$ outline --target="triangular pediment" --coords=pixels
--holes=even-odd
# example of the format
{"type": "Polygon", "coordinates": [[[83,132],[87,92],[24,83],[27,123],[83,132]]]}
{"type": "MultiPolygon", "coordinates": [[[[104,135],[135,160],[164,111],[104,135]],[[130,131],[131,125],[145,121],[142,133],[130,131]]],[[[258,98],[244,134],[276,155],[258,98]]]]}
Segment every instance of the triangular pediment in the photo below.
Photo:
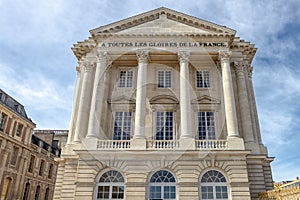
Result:
{"type": "Polygon", "coordinates": [[[135,99],[128,97],[124,95],[118,97],[116,97],[109,100],[108,101],[109,103],[114,104],[135,104],[135,99]]]}
{"type": "Polygon", "coordinates": [[[144,13],[104,26],[94,29],[90,31],[92,35],[99,35],[107,33],[116,34],[164,34],[168,33],[175,34],[186,34],[190,33],[195,34],[205,34],[209,35],[213,34],[228,35],[235,35],[235,30],[194,17],[173,10],[166,8],[162,7],[157,9],[144,13]]]}
{"type": "Polygon", "coordinates": [[[220,100],[216,99],[206,95],[204,95],[196,99],[192,100],[192,103],[195,104],[220,104],[220,100]]]}
{"type": "Polygon", "coordinates": [[[167,95],[158,95],[160,96],[156,96],[152,98],[149,102],[151,103],[149,104],[177,104],[179,103],[177,99],[175,97],[167,95]]]}

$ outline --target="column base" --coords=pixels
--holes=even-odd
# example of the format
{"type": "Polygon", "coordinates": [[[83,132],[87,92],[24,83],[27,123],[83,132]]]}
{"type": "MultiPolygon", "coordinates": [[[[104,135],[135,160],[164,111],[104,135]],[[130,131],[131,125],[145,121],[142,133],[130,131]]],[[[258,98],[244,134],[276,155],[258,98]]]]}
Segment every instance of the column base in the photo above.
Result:
{"type": "Polygon", "coordinates": [[[229,137],[227,138],[228,144],[228,149],[231,150],[245,150],[244,140],[241,138],[233,137],[229,137]]]}
{"type": "Polygon", "coordinates": [[[146,139],[144,138],[135,138],[131,139],[130,144],[131,142],[130,146],[130,149],[137,150],[146,150],[146,139]]]}
{"type": "Polygon", "coordinates": [[[85,150],[96,150],[97,148],[97,144],[98,138],[94,137],[86,137],[88,138],[84,138],[82,141],[82,145],[85,150]]]}
{"type": "Polygon", "coordinates": [[[195,150],[195,139],[193,138],[181,138],[179,141],[179,148],[182,150],[195,150]]]}

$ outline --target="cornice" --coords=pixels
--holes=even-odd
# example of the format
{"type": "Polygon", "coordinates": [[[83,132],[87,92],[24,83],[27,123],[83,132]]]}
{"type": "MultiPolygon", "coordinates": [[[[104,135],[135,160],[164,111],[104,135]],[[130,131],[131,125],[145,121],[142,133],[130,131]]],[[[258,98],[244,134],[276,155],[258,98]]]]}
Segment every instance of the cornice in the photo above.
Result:
{"type": "Polygon", "coordinates": [[[161,7],[132,17],[122,20],[103,26],[90,30],[92,36],[96,35],[100,33],[115,33],[135,26],[158,19],[162,14],[167,18],[174,21],[178,22],[197,28],[212,31],[218,33],[223,33],[231,35],[235,35],[236,31],[227,27],[223,26],[204,20],[185,14],[180,12],[163,7],[161,7]]]}

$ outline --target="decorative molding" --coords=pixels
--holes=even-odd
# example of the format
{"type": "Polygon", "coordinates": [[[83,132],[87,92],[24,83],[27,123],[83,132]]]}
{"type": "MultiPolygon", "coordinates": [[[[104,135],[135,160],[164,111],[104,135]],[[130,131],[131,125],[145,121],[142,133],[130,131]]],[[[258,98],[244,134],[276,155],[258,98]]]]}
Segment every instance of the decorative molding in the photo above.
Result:
{"type": "Polygon", "coordinates": [[[148,50],[140,49],[142,50],[138,50],[136,53],[137,59],[140,64],[140,62],[143,63],[148,63],[149,59],[149,54],[148,50]]]}
{"type": "Polygon", "coordinates": [[[218,59],[222,62],[226,62],[227,61],[228,63],[231,56],[232,52],[230,51],[219,51],[219,54],[218,59]]]}
{"type": "Polygon", "coordinates": [[[99,62],[104,62],[106,66],[109,66],[112,62],[111,58],[110,57],[107,52],[105,52],[97,50],[97,57],[99,62]]]}
{"type": "Polygon", "coordinates": [[[95,68],[96,64],[95,62],[80,62],[80,67],[81,65],[82,70],[84,70],[84,72],[90,72],[95,68]]]}
{"type": "Polygon", "coordinates": [[[237,76],[241,76],[244,75],[245,69],[244,63],[242,62],[240,62],[236,61],[232,63],[233,69],[234,69],[237,76]]]}
{"type": "Polygon", "coordinates": [[[179,51],[178,54],[179,62],[182,63],[189,62],[190,54],[190,52],[188,51],[179,51]]]}
{"type": "Polygon", "coordinates": [[[215,98],[205,95],[201,96],[193,100],[192,99],[192,104],[220,104],[221,102],[221,101],[215,98]]]}

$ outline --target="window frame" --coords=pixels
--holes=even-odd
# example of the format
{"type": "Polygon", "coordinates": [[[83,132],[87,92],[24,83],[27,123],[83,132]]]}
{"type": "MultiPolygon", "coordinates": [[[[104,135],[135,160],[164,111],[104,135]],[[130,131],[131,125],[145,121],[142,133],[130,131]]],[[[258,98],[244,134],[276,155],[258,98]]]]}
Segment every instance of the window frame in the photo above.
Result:
{"type": "MultiPolygon", "coordinates": [[[[112,136],[112,140],[130,140],[133,134],[133,116],[133,112],[131,111],[117,111],[113,112],[113,120],[112,136]],[[117,113],[122,113],[121,120],[121,139],[115,139],[116,132],[115,131],[116,125],[117,113]],[[126,116],[124,115],[125,113],[130,114],[130,120],[128,120],[126,121],[130,123],[130,130],[129,135],[127,139],[123,139],[125,138],[123,137],[127,135],[125,134],[124,136],[124,131],[123,130],[128,126],[124,126],[125,122],[126,124],[125,118],[126,116]]],[[[118,128],[120,128],[119,125],[118,128]]]]}
{"type": "Polygon", "coordinates": [[[211,83],[211,71],[209,69],[205,69],[205,68],[203,69],[196,69],[195,72],[195,88],[198,89],[210,89],[212,88],[211,83]],[[202,87],[200,86],[198,86],[198,73],[201,73],[202,77],[202,87]],[[207,72],[208,74],[208,86],[206,87],[204,87],[205,79],[205,75],[203,74],[207,72]]]}
{"type": "MultiPolygon", "coordinates": [[[[199,178],[199,199],[202,200],[229,200],[230,198],[230,193],[228,185],[228,180],[224,174],[224,173],[216,169],[209,169],[211,170],[206,170],[199,178]],[[212,182],[206,181],[208,182],[202,182],[203,177],[211,171],[218,172],[218,174],[217,176],[221,175],[222,179],[226,180],[224,181],[212,182]],[[215,197],[217,196],[216,188],[218,187],[226,187],[226,192],[227,198],[219,198],[215,197]],[[205,188],[210,187],[212,188],[212,192],[213,198],[203,198],[202,190],[205,186],[205,188]]],[[[218,178],[220,178],[219,176],[218,178]]]]}
{"type": "Polygon", "coordinates": [[[39,176],[43,176],[46,162],[44,161],[46,160],[41,159],[39,169],[39,173],[38,174],[39,176]]]}
{"type": "Polygon", "coordinates": [[[10,158],[10,163],[9,161],[10,165],[15,166],[16,166],[18,160],[18,156],[20,148],[16,146],[13,146],[13,147],[10,158]]]}
{"type": "Polygon", "coordinates": [[[31,173],[32,173],[34,168],[35,160],[36,157],[33,155],[31,155],[30,160],[30,162],[28,168],[28,172],[31,173]]]}
{"type": "Polygon", "coordinates": [[[156,87],[159,89],[168,89],[172,88],[173,84],[173,73],[171,69],[158,69],[156,75],[156,87]],[[163,82],[164,82],[162,86],[164,87],[160,87],[160,78],[159,76],[160,72],[163,72],[164,76],[163,74],[163,82]],[[166,76],[166,72],[170,72],[170,78],[169,82],[170,84],[169,88],[168,86],[166,86],[167,77],[166,76]]]}
{"type": "MultiPolygon", "coordinates": [[[[147,190],[147,200],[158,199],[163,199],[176,200],[177,198],[178,193],[177,188],[177,180],[175,175],[171,172],[168,170],[162,169],[157,171],[156,171],[149,176],[147,190]],[[170,181],[166,182],[162,181],[163,182],[151,182],[151,180],[153,177],[155,175],[161,172],[167,172],[167,175],[163,177],[167,178],[166,177],[166,176],[171,175],[174,180],[174,182],[172,181],[171,183],[170,181]],[[172,187],[176,188],[175,189],[175,198],[167,198],[165,197],[166,191],[165,192],[166,187],[169,187],[169,189],[172,187]],[[160,197],[155,196],[154,198],[151,198],[152,193],[152,189],[153,187],[160,188],[160,197]]],[[[168,194],[170,195],[172,192],[168,194]]],[[[166,180],[165,178],[164,180],[166,180]]]]}
{"type": "Polygon", "coordinates": [[[216,140],[217,138],[216,129],[217,131],[216,122],[216,113],[215,111],[207,110],[201,110],[197,112],[196,115],[197,121],[196,119],[197,127],[196,125],[197,131],[196,129],[197,136],[197,140],[216,140]],[[205,121],[205,137],[204,139],[200,137],[200,128],[199,126],[201,125],[199,119],[200,121],[200,117],[199,114],[201,113],[205,113],[204,119],[205,121]],[[213,115],[213,121],[208,120],[208,113],[212,113],[213,115]],[[213,133],[209,135],[209,130],[211,126],[213,129],[213,133]],[[213,126],[209,125],[208,126],[208,122],[213,122],[213,126]]]}
{"type": "Polygon", "coordinates": [[[119,67],[117,79],[118,81],[117,80],[118,88],[121,89],[130,89],[134,88],[135,78],[135,71],[131,68],[121,67],[120,69],[119,67]],[[125,75],[124,86],[121,85],[121,73],[124,72],[125,72],[125,75]],[[128,84],[128,74],[129,74],[128,72],[132,73],[131,81],[131,85],[129,87],[128,84]]]}
{"type": "Polygon", "coordinates": [[[155,125],[153,137],[153,140],[158,140],[157,137],[158,132],[159,134],[158,127],[158,123],[162,123],[160,122],[158,122],[158,115],[159,113],[163,113],[164,124],[166,123],[166,119],[168,119],[167,113],[172,113],[172,135],[172,139],[166,139],[166,130],[165,126],[161,127],[163,130],[163,139],[161,140],[176,140],[175,122],[175,112],[173,111],[162,111],[158,110],[153,113],[155,113],[154,116],[155,119],[154,120],[155,125]]]}
{"type": "Polygon", "coordinates": [[[4,132],[7,124],[8,119],[8,115],[6,113],[2,112],[1,111],[0,120],[0,131],[4,132]]]}
{"type": "Polygon", "coordinates": [[[16,132],[16,136],[21,137],[22,135],[23,130],[24,126],[23,124],[18,122],[16,132]]]}
{"type": "MultiPolygon", "coordinates": [[[[101,175],[97,177],[97,182],[96,182],[94,198],[97,200],[108,200],[112,199],[112,198],[113,192],[113,188],[116,187],[123,187],[123,198],[120,199],[125,199],[126,199],[125,192],[126,188],[125,184],[125,180],[124,176],[120,171],[112,169],[106,171],[102,173],[101,174],[101,175]],[[123,181],[117,182],[112,181],[106,182],[100,182],[101,178],[106,174],[111,173],[113,172],[117,172],[117,174],[121,176],[122,180],[123,181]],[[109,187],[108,198],[98,198],[99,190],[99,189],[101,186],[105,187],[109,187]]],[[[118,199],[120,198],[113,198],[114,199],[118,199]]]]}

